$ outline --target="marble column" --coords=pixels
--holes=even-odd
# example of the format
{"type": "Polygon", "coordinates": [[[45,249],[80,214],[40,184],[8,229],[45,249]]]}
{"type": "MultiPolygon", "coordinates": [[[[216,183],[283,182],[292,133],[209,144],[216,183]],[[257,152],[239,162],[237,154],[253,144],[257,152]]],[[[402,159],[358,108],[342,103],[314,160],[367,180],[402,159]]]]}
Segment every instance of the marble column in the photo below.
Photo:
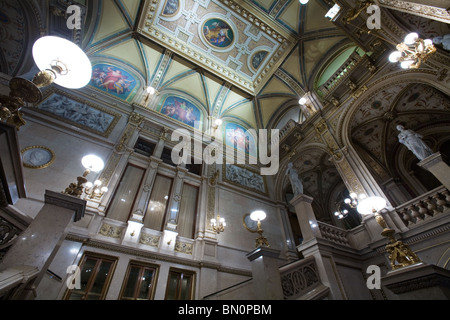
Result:
{"type": "Polygon", "coordinates": [[[450,190],[450,167],[443,161],[441,153],[437,152],[419,162],[417,165],[425,169],[433,174],[446,188],[450,190]]]}
{"type": "Polygon", "coordinates": [[[280,251],[271,248],[263,247],[259,247],[246,255],[251,262],[252,270],[254,292],[256,300],[279,300],[283,299],[283,290],[281,284],[281,279],[279,270],[279,266],[284,263],[280,258],[280,251]]]}
{"type": "Polygon", "coordinates": [[[301,194],[294,197],[290,202],[294,207],[296,211],[298,220],[302,234],[303,242],[306,242],[312,239],[317,237],[321,237],[321,233],[319,229],[317,221],[311,204],[313,200],[313,198],[305,195],[301,194]]]}
{"type": "Polygon", "coordinates": [[[45,204],[26,230],[21,234],[14,245],[9,250],[4,258],[0,268],[5,269],[20,266],[30,266],[38,268],[40,272],[33,285],[37,286],[51,263],[67,233],[66,230],[71,221],[76,222],[80,220],[84,215],[86,207],[86,201],[75,197],[47,190],[45,194],[45,204]]]}

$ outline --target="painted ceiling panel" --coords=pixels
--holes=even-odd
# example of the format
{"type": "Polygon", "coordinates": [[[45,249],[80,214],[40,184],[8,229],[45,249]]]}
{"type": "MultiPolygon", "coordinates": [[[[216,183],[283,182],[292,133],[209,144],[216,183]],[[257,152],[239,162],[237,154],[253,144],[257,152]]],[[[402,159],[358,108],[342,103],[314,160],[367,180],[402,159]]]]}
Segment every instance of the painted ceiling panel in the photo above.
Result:
{"type": "Polygon", "coordinates": [[[191,74],[188,74],[180,79],[175,81],[164,89],[176,89],[180,91],[190,95],[194,97],[204,105],[206,106],[208,105],[206,97],[203,89],[203,85],[200,73],[195,73],[191,74]]]}
{"type": "Polygon", "coordinates": [[[138,0],[122,0],[120,1],[125,8],[132,21],[135,21],[139,9],[140,3],[140,1],[138,0]]]}
{"type": "MultiPolygon", "coordinates": [[[[282,11],[278,17],[278,21],[279,20],[284,24],[290,27],[290,29],[296,32],[298,32],[299,23],[300,15],[299,13],[300,9],[300,5],[299,1],[291,1],[282,11]]],[[[314,2],[316,1],[312,1],[310,2],[314,2]]]]}
{"type": "Polygon", "coordinates": [[[119,43],[112,47],[99,52],[99,54],[115,58],[133,66],[138,70],[144,75],[146,75],[146,69],[140,49],[136,40],[132,39],[128,39],[119,43]]]}
{"type": "Polygon", "coordinates": [[[150,39],[167,47],[171,50],[251,94],[256,94],[275,71],[277,67],[295,44],[295,40],[285,29],[273,24],[273,20],[259,12],[250,13],[248,8],[254,8],[243,2],[236,6],[233,1],[220,0],[202,1],[186,0],[184,1],[156,1],[154,5],[148,2],[143,15],[144,19],[139,22],[138,32],[150,39]],[[261,50],[256,50],[256,43],[260,46],[261,50]]]}
{"type": "Polygon", "coordinates": [[[303,28],[304,33],[317,30],[329,28],[335,28],[334,24],[330,22],[329,18],[325,18],[325,15],[328,11],[322,7],[317,1],[310,1],[306,7],[305,5],[306,11],[306,16],[309,17],[314,16],[314,19],[306,19],[306,23],[304,23],[303,28]]]}
{"type": "Polygon", "coordinates": [[[250,102],[243,103],[243,104],[231,109],[230,111],[226,111],[223,116],[235,116],[249,124],[252,128],[257,128],[257,125],[254,110],[253,101],[248,101],[250,102]]]}
{"type": "Polygon", "coordinates": [[[130,30],[130,28],[123,14],[116,5],[113,0],[105,0],[102,2],[101,15],[97,25],[95,34],[91,43],[95,44],[112,36],[119,33],[130,30]]]}
{"type": "Polygon", "coordinates": [[[244,101],[247,101],[246,97],[243,96],[243,95],[236,91],[229,91],[220,111],[220,115],[225,114],[228,109],[240,104],[244,101]]]}
{"type": "Polygon", "coordinates": [[[286,60],[281,66],[282,69],[286,72],[295,80],[302,85],[301,69],[299,47],[297,46],[286,60]]]}
{"type": "Polygon", "coordinates": [[[344,37],[335,37],[331,38],[320,39],[309,41],[304,43],[304,62],[306,80],[310,78],[309,77],[319,61],[325,56],[326,56],[329,50],[336,44],[344,39],[344,37]]]}
{"type": "Polygon", "coordinates": [[[153,46],[143,45],[142,48],[146,63],[147,63],[147,74],[150,80],[153,76],[154,76],[158,65],[164,53],[164,49],[158,46],[153,46]]]}
{"type": "Polygon", "coordinates": [[[214,104],[222,88],[222,84],[215,80],[208,77],[204,77],[204,81],[208,96],[209,101],[208,99],[209,104],[208,105],[212,108],[214,108],[214,104]]]}
{"type": "Polygon", "coordinates": [[[289,97],[272,97],[274,98],[269,98],[261,99],[259,102],[261,113],[263,124],[263,126],[265,129],[272,116],[280,107],[281,106],[293,98],[289,97]]]}
{"type": "Polygon", "coordinates": [[[171,60],[170,64],[166,73],[164,76],[163,82],[164,82],[163,86],[167,85],[167,83],[174,81],[174,78],[182,76],[186,73],[192,72],[193,66],[187,63],[183,60],[178,58],[175,58],[171,60]]]}
{"type": "Polygon", "coordinates": [[[284,94],[297,95],[295,91],[291,88],[283,81],[276,77],[273,77],[267,84],[265,88],[261,91],[260,95],[263,96],[273,94],[284,94]]]}

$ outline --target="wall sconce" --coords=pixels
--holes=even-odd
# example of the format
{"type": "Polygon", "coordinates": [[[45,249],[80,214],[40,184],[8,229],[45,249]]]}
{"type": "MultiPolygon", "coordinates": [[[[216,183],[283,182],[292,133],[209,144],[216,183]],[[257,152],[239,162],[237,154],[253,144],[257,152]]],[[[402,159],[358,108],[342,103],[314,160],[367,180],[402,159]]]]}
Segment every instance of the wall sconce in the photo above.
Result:
{"type": "Polygon", "coordinates": [[[396,45],[397,51],[392,52],[389,57],[389,61],[393,63],[400,62],[400,66],[404,69],[414,69],[419,68],[420,64],[428,59],[430,55],[436,52],[436,48],[435,48],[431,39],[421,39],[417,33],[413,32],[408,34],[404,39],[402,43],[396,45]]]}
{"type": "Polygon", "coordinates": [[[358,212],[362,215],[367,215],[374,214],[377,222],[383,229],[381,235],[388,238],[391,242],[386,246],[386,250],[389,254],[389,258],[392,270],[394,270],[421,262],[417,255],[405,244],[401,240],[396,240],[394,236],[395,230],[389,228],[385,220],[379,213],[386,205],[386,200],[380,197],[370,197],[360,201],[357,207],[358,212]]]}
{"type": "Polygon", "coordinates": [[[212,128],[215,132],[223,123],[224,122],[220,119],[216,119],[212,125],[212,128]]]}
{"type": "Polygon", "coordinates": [[[260,235],[256,239],[256,247],[262,246],[264,245],[268,247],[270,246],[269,242],[268,242],[267,238],[262,235],[264,230],[263,230],[261,226],[261,222],[266,219],[266,214],[264,211],[258,210],[253,212],[249,215],[252,220],[257,222],[257,230],[256,232],[260,235]]]}
{"type": "Polygon", "coordinates": [[[34,60],[37,66],[41,71],[36,74],[32,81],[21,78],[14,78],[9,82],[10,92],[9,96],[0,95],[0,101],[1,105],[0,114],[0,120],[5,120],[9,123],[16,125],[17,128],[25,124],[20,109],[27,103],[35,104],[41,102],[43,97],[40,89],[55,83],[63,87],[71,89],[78,89],[87,85],[91,79],[92,71],[92,66],[86,54],[74,43],[62,38],[51,36],[39,38],[35,43],[32,52],[34,60]]]}
{"type": "Polygon", "coordinates": [[[151,86],[149,86],[145,89],[146,93],[146,97],[144,102],[147,103],[150,98],[150,96],[152,96],[156,94],[157,94],[157,93],[156,89],[151,86]]]}
{"type": "Polygon", "coordinates": [[[219,234],[222,232],[224,232],[226,225],[225,219],[220,217],[220,215],[217,215],[217,217],[210,220],[212,230],[218,234],[219,234]]]}
{"type": "Polygon", "coordinates": [[[85,170],[82,176],[77,177],[77,183],[72,183],[67,187],[63,193],[69,195],[74,196],[80,198],[84,191],[84,187],[83,185],[88,183],[88,180],[85,178],[92,172],[99,172],[104,169],[104,164],[103,160],[98,157],[94,155],[89,155],[82,158],[82,165],[84,166],[85,170]]]}

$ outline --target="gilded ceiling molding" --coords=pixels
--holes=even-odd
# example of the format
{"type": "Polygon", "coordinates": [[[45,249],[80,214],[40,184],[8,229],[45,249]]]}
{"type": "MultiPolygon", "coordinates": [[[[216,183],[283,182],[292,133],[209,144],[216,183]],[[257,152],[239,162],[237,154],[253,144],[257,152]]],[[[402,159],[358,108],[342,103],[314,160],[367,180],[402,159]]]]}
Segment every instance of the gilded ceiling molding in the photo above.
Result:
{"type": "Polygon", "coordinates": [[[257,16],[250,12],[255,9],[248,4],[229,0],[213,0],[203,3],[193,2],[194,6],[189,13],[182,9],[182,14],[175,18],[166,16],[162,13],[166,2],[161,0],[147,0],[137,28],[137,33],[162,45],[186,59],[202,67],[248,93],[255,95],[259,92],[284,60],[296,43],[292,35],[265,14],[257,16]],[[252,70],[244,58],[262,51],[267,51],[267,56],[259,62],[257,70],[252,70]],[[220,35],[226,30],[229,42],[228,47],[221,46],[218,41],[219,35],[215,38],[216,29],[221,27],[220,35]],[[204,9],[216,8],[216,10],[202,16],[195,8],[200,6],[204,9]],[[219,26],[210,29],[208,23],[217,24],[218,19],[228,26],[219,26]],[[171,25],[177,24],[176,31],[172,30],[165,25],[171,25]],[[186,26],[180,27],[180,22],[186,22],[186,26]],[[234,25],[235,21],[245,27],[234,25]],[[256,42],[260,47],[252,48],[256,42]],[[227,59],[223,60],[226,54],[227,59]]]}
{"type": "Polygon", "coordinates": [[[378,0],[381,6],[391,9],[423,17],[442,22],[446,23],[450,23],[450,13],[446,10],[442,8],[434,7],[423,4],[413,3],[404,1],[394,0],[378,0]]]}

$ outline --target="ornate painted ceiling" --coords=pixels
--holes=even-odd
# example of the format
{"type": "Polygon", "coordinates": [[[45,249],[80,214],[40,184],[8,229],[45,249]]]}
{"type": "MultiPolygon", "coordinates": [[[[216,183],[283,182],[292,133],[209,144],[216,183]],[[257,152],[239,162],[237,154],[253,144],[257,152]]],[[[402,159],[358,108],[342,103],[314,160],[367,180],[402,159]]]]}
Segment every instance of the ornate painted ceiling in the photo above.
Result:
{"type": "Polygon", "coordinates": [[[126,102],[142,103],[141,98],[144,90],[149,86],[156,88],[159,95],[152,103],[152,108],[159,108],[168,94],[179,96],[198,109],[198,116],[204,121],[207,117],[220,118],[226,123],[231,122],[245,128],[257,128],[277,127],[284,115],[298,108],[298,99],[312,89],[320,70],[329,58],[352,43],[325,16],[329,6],[321,0],[311,1],[305,6],[294,0],[254,0],[240,1],[218,0],[149,0],[145,1],[127,0],[105,0],[101,1],[87,1],[88,15],[86,20],[89,24],[85,31],[82,45],[90,57],[94,66],[94,78],[90,85],[97,90],[105,91],[126,102]],[[114,84],[104,85],[102,78],[115,69],[124,77],[123,84],[114,89],[114,84]]]}

